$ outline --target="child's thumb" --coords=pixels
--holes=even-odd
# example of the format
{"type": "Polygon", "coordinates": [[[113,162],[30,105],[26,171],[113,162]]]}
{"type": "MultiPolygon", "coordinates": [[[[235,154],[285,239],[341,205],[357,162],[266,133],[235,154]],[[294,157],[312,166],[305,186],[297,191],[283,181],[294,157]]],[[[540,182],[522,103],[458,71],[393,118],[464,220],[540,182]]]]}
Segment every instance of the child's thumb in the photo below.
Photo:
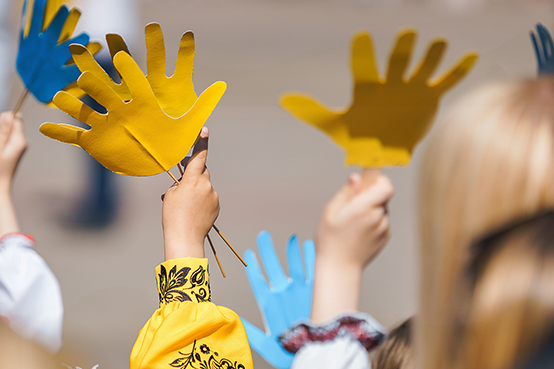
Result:
{"type": "Polygon", "coordinates": [[[353,197],[359,190],[361,186],[361,177],[359,173],[354,172],[350,174],[348,182],[337,192],[328,205],[328,209],[332,214],[341,210],[353,197]]]}
{"type": "Polygon", "coordinates": [[[199,175],[203,173],[206,164],[208,147],[209,131],[207,127],[203,127],[201,131],[197,142],[194,148],[193,153],[186,167],[185,176],[188,174],[186,173],[199,175]]]}

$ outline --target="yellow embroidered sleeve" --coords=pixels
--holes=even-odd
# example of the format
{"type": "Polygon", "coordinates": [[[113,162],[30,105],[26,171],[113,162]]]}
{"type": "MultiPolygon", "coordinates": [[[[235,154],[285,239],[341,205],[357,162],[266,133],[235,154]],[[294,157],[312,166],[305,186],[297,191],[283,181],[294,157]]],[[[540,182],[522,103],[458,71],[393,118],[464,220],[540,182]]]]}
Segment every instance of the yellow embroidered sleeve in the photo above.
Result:
{"type": "Polygon", "coordinates": [[[130,364],[131,369],[147,368],[152,369],[164,368],[195,369],[213,368],[230,369],[253,369],[251,353],[244,328],[238,315],[230,309],[211,303],[207,259],[184,258],[168,260],[156,268],[160,306],[141,330],[131,353],[130,364]]]}

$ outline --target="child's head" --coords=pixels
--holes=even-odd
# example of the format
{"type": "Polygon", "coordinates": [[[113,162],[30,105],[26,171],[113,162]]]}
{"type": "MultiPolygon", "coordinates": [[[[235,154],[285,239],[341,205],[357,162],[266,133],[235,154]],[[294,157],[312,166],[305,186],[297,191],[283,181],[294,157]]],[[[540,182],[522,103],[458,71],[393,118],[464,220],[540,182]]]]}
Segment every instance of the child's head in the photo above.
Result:
{"type": "Polygon", "coordinates": [[[455,369],[507,369],[524,367],[554,335],[554,212],[551,211],[508,225],[486,237],[472,246],[472,255],[465,272],[461,277],[460,290],[467,292],[458,294],[456,304],[461,307],[459,317],[460,327],[456,345],[460,348],[455,358],[455,369]]]}
{"type": "Polygon", "coordinates": [[[478,90],[461,101],[451,113],[450,119],[438,128],[429,145],[422,174],[421,190],[422,264],[421,328],[418,332],[418,338],[421,342],[421,366],[427,369],[450,367],[449,362],[453,348],[447,347],[452,340],[453,302],[458,277],[469,256],[469,246],[473,238],[515,217],[523,216],[554,205],[554,80],[545,78],[514,83],[487,86],[478,90]]]}
{"type": "Polygon", "coordinates": [[[377,351],[372,363],[372,368],[377,369],[414,369],[414,359],[412,343],[412,327],[413,325],[412,318],[409,318],[400,325],[389,332],[377,351]]]}

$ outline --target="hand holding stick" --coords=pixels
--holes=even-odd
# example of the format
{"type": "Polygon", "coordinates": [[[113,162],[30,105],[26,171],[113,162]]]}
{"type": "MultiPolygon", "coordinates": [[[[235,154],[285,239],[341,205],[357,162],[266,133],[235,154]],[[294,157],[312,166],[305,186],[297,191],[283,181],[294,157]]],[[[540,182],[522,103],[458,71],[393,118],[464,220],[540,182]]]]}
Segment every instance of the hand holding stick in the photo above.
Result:
{"type": "Polygon", "coordinates": [[[207,238],[224,278],[225,274],[208,233],[212,227],[246,267],[246,264],[222,234],[214,223],[219,213],[219,202],[217,194],[211,185],[209,172],[206,165],[209,132],[207,128],[203,128],[190,158],[185,158],[182,163],[185,168],[182,179],[178,180],[169,171],[167,172],[176,183],[168,190],[164,196],[163,218],[166,259],[191,256],[196,257],[204,257],[204,238],[207,238]]]}
{"type": "Polygon", "coordinates": [[[325,321],[345,312],[358,310],[359,292],[363,270],[377,255],[385,245],[389,235],[389,221],[386,206],[395,191],[389,179],[377,170],[364,170],[364,174],[352,173],[348,182],[331,200],[327,205],[322,216],[315,239],[316,257],[313,302],[311,320],[315,322],[325,321]],[[334,291],[333,299],[329,299],[328,290],[334,291]]]}

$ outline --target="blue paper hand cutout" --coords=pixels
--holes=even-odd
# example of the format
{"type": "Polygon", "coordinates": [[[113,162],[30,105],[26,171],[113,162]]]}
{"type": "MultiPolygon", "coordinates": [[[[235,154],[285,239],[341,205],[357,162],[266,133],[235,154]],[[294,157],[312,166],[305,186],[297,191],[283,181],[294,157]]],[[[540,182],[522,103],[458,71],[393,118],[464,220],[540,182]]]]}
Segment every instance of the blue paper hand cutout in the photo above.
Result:
{"type": "Polygon", "coordinates": [[[303,248],[305,271],[302,261],[300,247],[296,236],[294,235],[289,239],[287,247],[287,254],[289,270],[289,278],[285,274],[275,251],[269,231],[262,231],[257,238],[258,249],[267,277],[267,282],[258,264],[258,260],[254,251],[250,249],[246,250],[244,258],[248,266],[246,270],[250,284],[264,322],[265,332],[261,330],[243,318],[241,318],[251,347],[271,365],[279,369],[290,369],[294,355],[284,350],[278,339],[282,333],[300,321],[309,319],[311,310],[313,287],[315,256],[315,247],[311,240],[304,241],[303,248]]]}
{"type": "MultiPolygon", "coordinates": [[[[21,28],[19,49],[16,62],[17,70],[21,77],[25,86],[40,102],[45,103],[50,102],[56,93],[77,80],[81,73],[75,64],[65,65],[72,58],[69,48],[69,44],[77,44],[86,45],[89,41],[89,36],[83,33],[73,38],[58,42],[66,21],[70,13],[66,5],[61,6],[50,24],[43,31],[44,15],[48,0],[35,0],[32,15],[30,27],[28,34],[23,31],[26,25],[22,24],[21,28]]],[[[22,11],[25,12],[26,1],[22,11]]]]}
{"type": "Polygon", "coordinates": [[[554,44],[551,36],[546,28],[542,24],[538,23],[536,27],[537,29],[538,41],[536,35],[531,31],[531,36],[535,51],[537,59],[538,65],[538,71],[539,75],[544,74],[554,74],[554,44]]]}

